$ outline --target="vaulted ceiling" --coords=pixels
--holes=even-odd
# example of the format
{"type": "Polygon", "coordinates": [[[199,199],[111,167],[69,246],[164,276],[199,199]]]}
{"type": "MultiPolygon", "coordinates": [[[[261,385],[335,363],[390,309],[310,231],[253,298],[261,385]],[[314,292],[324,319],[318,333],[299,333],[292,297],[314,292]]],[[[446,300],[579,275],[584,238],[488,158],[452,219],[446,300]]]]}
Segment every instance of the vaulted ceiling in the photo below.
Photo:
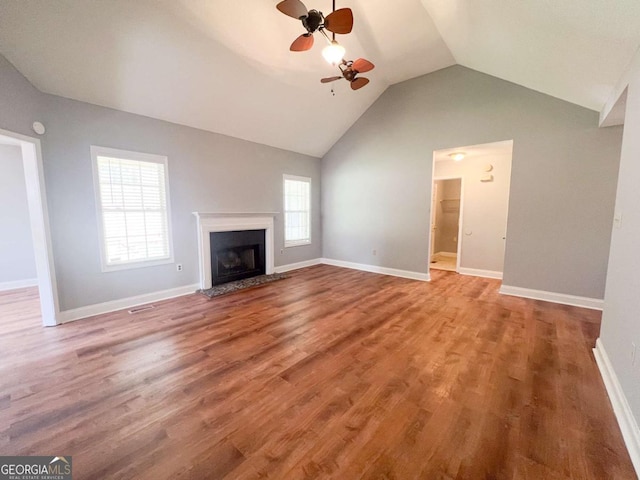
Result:
{"type": "MultiPolygon", "coordinates": [[[[368,75],[372,83],[357,91],[351,91],[346,80],[321,85],[319,79],[339,73],[320,57],[324,43],[318,33],[313,50],[296,54],[287,50],[293,39],[303,32],[301,23],[278,12],[275,7],[279,0],[49,0],[0,0],[0,51],[41,91],[321,157],[389,86],[457,63],[597,111],[602,108],[640,43],[640,3],[636,0],[605,2],[598,0],[337,0],[337,7],[351,7],[355,18],[353,33],[337,38],[347,48],[347,59],[367,58],[377,65],[368,75]]],[[[329,13],[331,0],[303,0],[307,6],[329,13]]]]}

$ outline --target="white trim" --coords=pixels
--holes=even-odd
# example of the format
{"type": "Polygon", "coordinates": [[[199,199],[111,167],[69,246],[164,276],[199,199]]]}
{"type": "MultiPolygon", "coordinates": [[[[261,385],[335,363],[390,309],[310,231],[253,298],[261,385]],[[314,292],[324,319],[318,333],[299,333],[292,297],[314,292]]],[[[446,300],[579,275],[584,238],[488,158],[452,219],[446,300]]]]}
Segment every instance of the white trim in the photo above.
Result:
{"type": "MultiPolygon", "coordinates": [[[[171,289],[95,304],[61,312],[59,316],[59,323],[65,323],[98,315],[121,310],[127,310],[137,306],[169,299],[194,293],[200,287],[199,283],[171,289]]],[[[370,272],[426,281],[430,281],[427,274],[353,263],[321,258],[314,259],[275,267],[270,273],[276,272],[281,273],[320,264],[324,264],[370,272]]],[[[258,215],[256,214],[220,214],[223,218],[229,215],[258,215]]]]}
{"type": "Polygon", "coordinates": [[[164,155],[129,151],[106,147],[91,145],[90,150],[92,165],[96,213],[98,224],[99,247],[102,273],[148,267],[174,263],[173,242],[173,234],[171,220],[171,210],[168,157],[164,155]],[[164,194],[166,205],[164,211],[165,216],[168,253],[167,257],[139,260],[130,260],[108,264],[106,244],[104,229],[104,213],[100,188],[98,161],[98,157],[105,157],[117,159],[159,164],[164,166],[164,194]]]}
{"type": "Polygon", "coordinates": [[[637,473],[640,473],[640,430],[629,405],[626,397],[600,338],[598,338],[593,353],[614,411],[617,420],[626,446],[632,462],[637,473]]]}
{"type": "Polygon", "coordinates": [[[428,273],[415,272],[372,265],[362,264],[337,260],[324,258],[323,257],[322,262],[324,264],[374,273],[399,277],[422,281],[430,281],[430,274],[428,273]]]}
{"type": "Polygon", "coordinates": [[[377,266],[323,258],[318,258],[299,262],[275,267],[275,272],[282,273],[312,266],[323,264],[340,267],[353,269],[373,273],[389,275],[423,281],[430,281],[430,275],[428,274],[377,266]]]}
{"type": "Polygon", "coordinates": [[[309,240],[296,240],[298,241],[293,241],[285,242],[284,247],[285,248],[292,248],[296,247],[303,246],[311,245],[313,243],[309,240]]]}
{"type": "Polygon", "coordinates": [[[60,323],[65,323],[93,316],[120,310],[125,310],[137,306],[169,299],[194,293],[198,288],[198,284],[194,284],[140,295],[86,306],[60,312],[60,323]]]}
{"type": "Polygon", "coordinates": [[[558,293],[530,289],[506,285],[502,285],[499,291],[500,294],[508,295],[544,301],[596,310],[602,310],[604,305],[604,300],[558,293]]]}
{"type": "Polygon", "coordinates": [[[33,278],[31,279],[27,279],[12,281],[4,282],[0,283],[0,291],[6,291],[24,288],[38,286],[38,278],[33,278]]]}
{"type": "Polygon", "coordinates": [[[208,218],[236,218],[259,217],[275,217],[280,212],[218,212],[214,213],[192,212],[196,217],[205,219],[208,218]]]}
{"type": "Polygon", "coordinates": [[[304,182],[311,183],[311,177],[302,176],[287,174],[283,174],[283,180],[287,179],[290,180],[304,182]]]}
{"type": "Polygon", "coordinates": [[[274,212],[248,213],[215,213],[193,212],[197,219],[198,246],[199,260],[199,288],[207,289],[212,287],[211,254],[210,233],[215,232],[265,229],[265,274],[272,274],[274,270],[274,212]]]}
{"type": "Polygon", "coordinates": [[[0,135],[13,140],[17,140],[21,147],[22,159],[24,166],[29,214],[38,282],[42,322],[44,326],[53,326],[59,323],[58,318],[60,312],[59,308],[57,287],[51,239],[44,175],[41,145],[39,139],[0,129],[0,135]]]}
{"type": "Polygon", "coordinates": [[[312,242],[312,197],[312,179],[308,177],[299,176],[287,174],[283,174],[282,189],[283,187],[282,196],[283,218],[283,230],[284,248],[290,248],[300,246],[310,245],[312,242]],[[307,239],[295,240],[286,240],[286,215],[287,211],[286,206],[286,199],[285,195],[286,191],[285,184],[287,180],[308,183],[309,187],[308,209],[308,213],[309,235],[307,239]]]}
{"type": "Polygon", "coordinates": [[[458,268],[458,273],[464,275],[495,279],[503,279],[503,272],[469,268],[463,267],[458,268]]]}
{"type": "Polygon", "coordinates": [[[438,252],[434,254],[434,256],[437,255],[444,257],[451,258],[457,258],[457,253],[451,252],[438,252]]]}
{"type": "Polygon", "coordinates": [[[309,260],[288,264],[274,267],[274,271],[277,273],[282,273],[295,270],[312,266],[319,265],[323,263],[321,258],[317,258],[315,259],[309,260]]]}

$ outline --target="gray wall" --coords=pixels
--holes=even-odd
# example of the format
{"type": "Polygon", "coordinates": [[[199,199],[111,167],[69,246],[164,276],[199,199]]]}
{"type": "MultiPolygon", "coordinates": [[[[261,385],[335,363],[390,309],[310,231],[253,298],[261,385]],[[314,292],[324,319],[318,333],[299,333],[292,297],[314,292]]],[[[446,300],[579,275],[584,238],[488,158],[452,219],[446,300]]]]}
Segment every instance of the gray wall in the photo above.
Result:
{"type": "Polygon", "coordinates": [[[613,228],[603,316],[600,338],[610,359],[635,418],[640,419],[640,319],[640,256],[638,252],[640,248],[640,149],[640,53],[635,59],[635,67],[628,89],[627,103],[618,187],[615,208],[623,216],[619,228],[613,228]],[[636,345],[635,365],[632,365],[632,344],[636,345]]]}
{"type": "Polygon", "coordinates": [[[20,146],[0,145],[0,279],[0,284],[7,282],[13,282],[23,280],[35,280],[37,275],[31,232],[23,163],[21,150],[20,146]]]}
{"type": "Polygon", "coordinates": [[[463,205],[460,267],[496,272],[503,272],[505,252],[505,236],[507,232],[507,223],[511,170],[511,149],[505,146],[502,152],[489,155],[481,154],[467,157],[460,161],[436,161],[434,171],[435,177],[461,177],[463,181],[463,205]],[[494,179],[490,182],[481,182],[481,177],[487,174],[482,168],[489,163],[494,167],[490,174],[494,179]]]}
{"type": "Polygon", "coordinates": [[[32,135],[29,127],[34,120],[41,120],[48,131],[41,137],[46,187],[60,306],[64,310],[196,283],[198,279],[196,221],[192,211],[221,212],[271,211],[282,212],[282,174],[289,174],[312,177],[312,245],[284,249],[282,215],[277,215],[275,232],[276,266],[321,257],[320,190],[320,159],[315,158],[195,129],[41,93],[36,90],[4,59],[0,57],[0,128],[32,135]],[[184,264],[184,271],[178,272],[173,264],[105,273],[100,270],[99,244],[90,152],[91,145],[166,155],[169,160],[169,179],[175,262],[184,264]]]}
{"type": "Polygon", "coordinates": [[[459,66],[455,66],[390,87],[322,160],[324,257],[425,273],[428,267],[428,245],[432,155],[434,150],[514,139],[514,145],[504,279],[506,285],[598,298],[603,296],[622,130],[618,127],[598,129],[598,113],[459,66]],[[374,247],[379,254],[375,257],[370,253],[374,247]]]}
{"type": "Polygon", "coordinates": [[[40,120],[43,109],[43,95],[24,78],[4,57],[0,54],[0,128],[25,135],[35,136],[31,127],[34,121],[40,120]]]}

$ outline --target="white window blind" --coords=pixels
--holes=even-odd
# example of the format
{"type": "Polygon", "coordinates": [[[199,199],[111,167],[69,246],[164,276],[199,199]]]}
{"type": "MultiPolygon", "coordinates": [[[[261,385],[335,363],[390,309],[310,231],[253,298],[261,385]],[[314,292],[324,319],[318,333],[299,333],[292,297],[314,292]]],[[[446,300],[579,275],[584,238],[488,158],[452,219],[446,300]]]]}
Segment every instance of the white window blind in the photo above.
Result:
{"type": "Polygon", "coordinates": [[[285,247],[302,245],[311,243],[311,179],[306,177],[300,177],[288,175],[284,175],[284,208],[285,240],[285,247]]]}
{"type": "Polygon", "coordinates": [[[167,157],[121,151],[99,147],[92,147],[101,233],[103,270],[107,270],[162,263],[172,262],[168,207],[167,174],[167,157]]]}

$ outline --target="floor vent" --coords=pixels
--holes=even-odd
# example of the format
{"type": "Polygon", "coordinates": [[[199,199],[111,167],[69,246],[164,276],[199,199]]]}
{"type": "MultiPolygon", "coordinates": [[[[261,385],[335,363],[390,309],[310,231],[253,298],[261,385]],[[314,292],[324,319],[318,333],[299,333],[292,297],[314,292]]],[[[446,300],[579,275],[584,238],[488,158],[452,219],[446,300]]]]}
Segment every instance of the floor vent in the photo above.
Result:
{"type": "Polygon", "coordinates": [[[154,309],[156,307],[153,305],[143,305],[145,306],[136,307],[129,310],[128,311],[129,314],[134,314],[139,313],[143,311],[154,309]]]}

